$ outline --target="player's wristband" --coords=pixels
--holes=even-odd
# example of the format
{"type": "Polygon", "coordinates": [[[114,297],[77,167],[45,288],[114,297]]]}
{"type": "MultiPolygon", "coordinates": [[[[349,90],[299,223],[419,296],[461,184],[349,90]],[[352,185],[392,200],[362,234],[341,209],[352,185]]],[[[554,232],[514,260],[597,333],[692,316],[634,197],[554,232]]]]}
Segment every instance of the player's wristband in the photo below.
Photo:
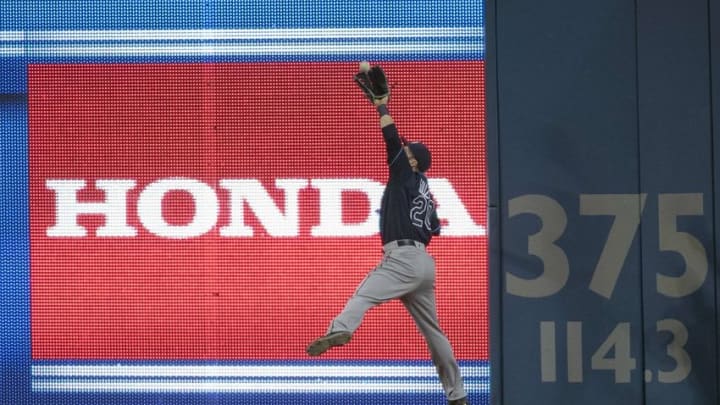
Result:
{"type": "Polygon", "coordinates": [[[377,106],[377,111],[381,117],[385,115],[389,115],[389,111],[387,105],[385,104],[381,104],[377,106]]]}

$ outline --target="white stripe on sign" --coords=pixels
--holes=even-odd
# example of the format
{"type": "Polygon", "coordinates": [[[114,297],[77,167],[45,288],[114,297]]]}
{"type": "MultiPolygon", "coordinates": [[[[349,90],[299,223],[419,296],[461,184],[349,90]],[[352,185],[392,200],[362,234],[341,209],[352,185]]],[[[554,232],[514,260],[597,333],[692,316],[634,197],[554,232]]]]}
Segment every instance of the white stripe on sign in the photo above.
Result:
{"type": "Polygon", "coordinates": [[[17,45],[15,46],[10,46],[0,47],[0,56],[21,56],[25,54],[26,49],[22,46],[17,45]]]}
{"type": "Polygon", "coordinates": [[[481,27],[434,27],[430,28],[419,27],[415,28],[327,28],[305,29],[213,29],[191,30],[96,30],[80,31],[76,30],[62,31],[0,31],[0,41],[113,41],[176,40],[188,41],[195,40],[237,40],[260,39],[318,39],[333,38],[342,39],[365,38],[394,38],[449,37],[482,37],[483,33],[481,27]]]}
{"type": "Polygon", "coordinates": [[[138,30],[78,31],[0,31],[0,56],[72,57],[103,56],[179,56],[291,55],[318,55],[375,54],[379,53],[394,54],[460,53],[481,54],[484,50],[483,31],[478,27],[435,27],[431,28],[386,28],[270,29],[206,30],[138,30]]]}
{"type": "Polygon", "coordinates": [[[315,54],[395,53],[419,53],[442,52],[446,53],[461,52],[482,52],[482,43],[463,43],[417,42],[413,41],[402,43],[352,43],[342,44],[334,42],[320,43],[275,44],[269,43],[241,44],[216,44],[210,43],[180,44],[126,45],[119,44],[103,45],[33,46],[24,48],[12,47],[0,47],[0,55],[16,55],[20,49],[29,55],[36,56],[155,56],[190,55],[292,55],[315,54]]]}
{"type": "MultiPolygon", "coordinates": [[[[353,380],[349,381],[276,380],[272,381],[224,380],[121,380],[73,379],[69,380],[43,379],[32,380],[32,390],[38,392],[127,392],[186,393],[209,393],[213,392],[228,393],[246,393],[251,392],[274,393],[398,393],[431,393],[440,391],[438,382],[434,380],[418,381],[373,381],[369,382],[353,380]]],[[[485,393],[489,392],[489,383],[482,384],[466,382],[465,387],[467,391],[485,393]]]]}
{"type": "MultiPolygon", "coordinates": [[[[238,378],[360,378],[391,378],[395,379],[410,378],[435,378],[436,372],[432,365],[424,366],[307,366],[283,365],[279,366],[259,365],[255,366],[251,365],[33,365],[31,368],[32,376],[37,377],[149,377],[238,378]]],[[[489,366],[472,367],[463,366],[460,371],[465,378],[489,378],[489,366]]]]}

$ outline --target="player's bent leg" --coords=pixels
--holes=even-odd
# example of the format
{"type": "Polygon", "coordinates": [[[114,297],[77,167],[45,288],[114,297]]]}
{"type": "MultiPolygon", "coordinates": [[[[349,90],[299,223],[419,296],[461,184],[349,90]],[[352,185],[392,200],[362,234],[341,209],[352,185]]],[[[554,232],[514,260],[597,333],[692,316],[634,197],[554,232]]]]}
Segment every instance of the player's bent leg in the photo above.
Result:
{"type": "Polygon", "coordinates": [[[399,298],[418,287],[421,281],[412,269],[391,261],[385,260],[366,276],[358,286],[354,294],[347,302],[343,310],[331,323],[327,333],[339,331],[347,331],[352,333],[359,327],[366,312],[371,308],[393,299],[399,298]]]}
{"type": "Polygon", "coordinates": [[[366,312],[371,308],[383,302],[375,299],[356,294],[349,299],[343,309],[330,324],[327,331],[328,335],[335,332],[348,332],[352,334],[360,325],[366,312]]]}
{"type": "Polygon", "coordinates": [[[325,336],[318,338],[309,345],[306,350],[307,354],[311,356],[318,356],[324,353],[332,347],[341,346],[349,342],[354,332],[359,326],[365,313],[371,308],[379,303],[377,300],[360,295],[355,294],[347,302],[343,310],[331,323],[325,336]]]}
{"type": "Polygon", "coordinates": [[[351,336],[360,325],[365,314],[372,307],[403,296],[408,292],[416,288],[420,280],[408,266],[404,266],[385,260],[369,273],[356,289],[355,293],[347,302],[343,310],[331,323],[325,336],[319,338],[308,346],[307,353],[312,356],[318,355],[339,344],[331,344],[337,341],[328,338],[338,333],[344,333],[351,336]]]}

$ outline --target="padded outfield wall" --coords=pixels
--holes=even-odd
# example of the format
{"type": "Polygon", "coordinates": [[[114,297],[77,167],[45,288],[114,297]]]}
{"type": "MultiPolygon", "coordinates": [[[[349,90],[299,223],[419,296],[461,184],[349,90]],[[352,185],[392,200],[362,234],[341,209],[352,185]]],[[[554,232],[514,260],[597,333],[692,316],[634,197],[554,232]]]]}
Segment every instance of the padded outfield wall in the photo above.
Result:
{"type": "Polygon", "coordinates": [[[490,194],[492,346],[493,403],[508,405],[535,403],[570,404],[718,404],[718,295],[717,260],[718,208],[720,93],[720,6],[709,0],[669,1],[574,1],[526,2],[490,0],[487,11],[487,103],[490,194]]]}

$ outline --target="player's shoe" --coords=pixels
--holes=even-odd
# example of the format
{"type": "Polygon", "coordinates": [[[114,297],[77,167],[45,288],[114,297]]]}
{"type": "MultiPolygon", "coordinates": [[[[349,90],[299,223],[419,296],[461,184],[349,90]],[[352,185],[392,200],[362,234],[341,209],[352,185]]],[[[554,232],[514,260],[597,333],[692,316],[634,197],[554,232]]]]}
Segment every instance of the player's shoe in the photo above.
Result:
{"type": "Polygon", "coordinates": [[[348,332],[334,332],[319,338],[309,345],[306,350],[307,354],[311,356],[318,356],[324,353],[332,347],[341,346],[349,342],[352,336],[352,334],[348,332]]]}
{"type": "Polygon", "coordinates": [[[464,398],[448,401],[449,405],[470,405],[470,404],[467,399],[467,397],[464,397],[464,398]]]}

